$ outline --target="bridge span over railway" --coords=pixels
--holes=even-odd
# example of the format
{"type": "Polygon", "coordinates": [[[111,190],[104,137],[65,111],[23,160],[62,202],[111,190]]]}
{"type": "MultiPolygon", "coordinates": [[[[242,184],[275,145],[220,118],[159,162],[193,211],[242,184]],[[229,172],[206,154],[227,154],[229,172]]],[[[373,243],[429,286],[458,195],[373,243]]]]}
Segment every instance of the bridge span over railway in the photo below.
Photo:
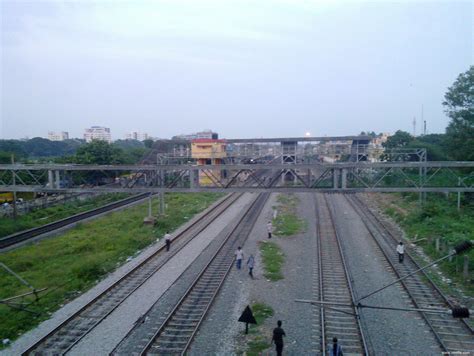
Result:
{"type": "Polygon", "coordinates": [[[16,164],[0,165],[0,191],[25,192],[73,193],[94,192],[124,192],[133,193],[148,192],[152,193],[175,192],[299,192],[474,192],[474,162],[434,162],[375,162],[313,163],[309,164],[299,163],[232,164],[218,165],[194,165],[188,164],[166,165],[100,165],[36,164],[30,165],[16,164]],[[206,177],[206,184],[202,184],[201,177],[206,177]]]}

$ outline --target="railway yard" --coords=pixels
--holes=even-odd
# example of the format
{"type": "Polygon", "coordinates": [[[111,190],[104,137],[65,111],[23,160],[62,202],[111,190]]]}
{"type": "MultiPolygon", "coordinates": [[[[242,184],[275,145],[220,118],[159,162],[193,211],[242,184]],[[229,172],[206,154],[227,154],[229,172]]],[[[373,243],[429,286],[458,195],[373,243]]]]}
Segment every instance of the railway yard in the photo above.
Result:
{"type": "Polygon", "coordinates": [[[409,243],[404,263],[398,263],[395,247],[403,237],[400,229],[366,205],[368,197],[354,194],[292,193],[295,212],[302,223],[298,232],[282,237],[277,229],[272,240],[268,239],[266,223],[280,214],[278,194],[234,193],[225,196],[173,232],[172,248],[167,253],[162,240],[153,243],[139,255],[110,274],[95,286],[54,313],[51,318],[25,334],[1,353],[7,355],[44,355],[55,354],[82,355],[158,355],[187,354],[194,355],[274,352],[270,340],[277,320],[282,320],[286,333],[284,354],[293,355],[323,354],[336,335],[346,354],[401,355],[438,355],[444,352],[474,353],[474,334],[469,319],[454,319],[451,315],[430,313],[426,309],[452,309],[457,301],[440,290],[427,275],[420,272],[372,295],[378,289],[419,268],[416,248],[409,243]],[[276,243],[284,259],[281,279],[269,278],[261,254],[262,246],[276,243]],[[244,334],[244,324],[237,321],[247,305],[265,305],[271,311],[263,323],[251,328],[249,336],[244,334]],[[244,261],[242,271],[235,268],[234,253],[238,245],[243,247],[244,261]],[[251,253],[256,259],[254,278],[249,277],[245,261],[251,253]],[[411,310],[395,310],[364,308],[360,306],[378,306],[411,310]],[[333,304],[308,303],[303,301],[325,301],[333,304]]]}

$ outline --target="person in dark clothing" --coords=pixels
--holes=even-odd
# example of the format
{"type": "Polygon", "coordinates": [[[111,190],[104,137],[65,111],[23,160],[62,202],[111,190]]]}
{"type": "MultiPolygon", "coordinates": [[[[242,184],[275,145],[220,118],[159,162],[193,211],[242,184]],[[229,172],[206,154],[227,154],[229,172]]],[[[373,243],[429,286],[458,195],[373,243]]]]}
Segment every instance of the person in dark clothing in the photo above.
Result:
{"type": "Polygon", "coordinates": [[[276,348],[277,356],[281,356],[282,354],[284,344],[283,340],[283,336],[287,336],[286,335],[283,329],[281,328],[282,322],[281,320],[278,320],[277,324],[278,326],[273,331],[272,344],[274,341],[276,348]]]}
{"type": "Polygon", "coordinates": [[[251,254],[247,262],[248,270],[249,268],[249,274],[252,279],[254,278],[253,274],[253,270],[255,262],[254,256],[251,254]]]}
{"type": "Polygon", "coordinates": [[[166,246],[166,251],[169,251],[170,250],[171,240],[171,236],[168,231],[167,231],[165,235],[164,235],[166,246]]]}
{"type": "Polygon", "coordinates": [[[343,356],[343,354],[342,347],[338,344],[338,340],[337,337],[334,337],[333,339],[333,343],[329,348],[328,356],[343,356]]]}

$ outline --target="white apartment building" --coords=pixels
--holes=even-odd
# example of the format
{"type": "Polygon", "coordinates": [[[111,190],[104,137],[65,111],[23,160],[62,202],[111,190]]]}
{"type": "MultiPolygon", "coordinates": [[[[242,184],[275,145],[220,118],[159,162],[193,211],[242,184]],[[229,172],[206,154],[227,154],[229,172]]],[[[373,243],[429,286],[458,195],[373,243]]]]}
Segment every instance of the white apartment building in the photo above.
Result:
{"type": "Polygon", "coordinates": [[[97,126],[93,126],[90,128],[86,128],[84,134],[84,138],[86,142],[90,142],[93,140],[102,140],[111,143],[112,141],[110,130],[110,128],[103,127],[97,126]]]}
{"type": "Polygon", "coordinates": [[[151,137],[146,133],[134,131],[131,132],[126,134],[125,138],[134,140],[143,141],[148,139],[151,137]]]}
{"type": "Polygon", "coordinates": [[[68,132],[57,132],[49,131],[48,134],[48,140],[53,141],[61,141],[69,139],[69,135],[68,132]]]}

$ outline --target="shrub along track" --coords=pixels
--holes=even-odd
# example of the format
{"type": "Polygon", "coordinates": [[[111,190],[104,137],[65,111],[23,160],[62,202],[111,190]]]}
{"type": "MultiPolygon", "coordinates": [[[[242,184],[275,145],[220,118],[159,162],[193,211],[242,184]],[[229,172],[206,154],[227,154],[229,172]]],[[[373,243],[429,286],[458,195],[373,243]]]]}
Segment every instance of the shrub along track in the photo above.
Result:
{"type": "Polygon", "coordinates": [[[203,217],[187,228],[174,238],[174,249],[163,257],[164,246],[133,269],[86,305],[25,351],[21,355],[38,355],[49,354],[60,355],[65,353],[69,350],[91,331],[127,298],[188,243],[218,217],[242,195],[239,194],[231,194],[207,212],[203,217]]]}
{"type": "Polygon", "coordinates": [[[315,313],[319,320],[319,327],[314,331],[319,338],[319,349],[314,350],[317,354],[326,352],[333,336],[337,335],[340,341],[344,346],[344,353],[363,355],[368,353],[365,338],[361,326],[357,311],[354,305],[355,300],[350,279],[342,251],[337,230],[337,226],[330,206],[325,195],[321,194],[315,194],[315,210],[317,214],[317,234],[316,238],[317,244],[318,263],[314,267],[313,292],[316,300],[331,303],[331,305],[322,305],[315,307],[315,313]]]}
{"type": "MultiPolygon", "coordinates": [[[[393,233],[380,220],[358,196],[354,195],[344,195],[354,209],[360,216],[367,229],[384,255],[386,259],[397,276],[399,278],[415,271],[420,268],[419,264],[412,258],[409,252],[405,250],[405,259],[403,263],[398,263],[398,258],[394,251],[398,241],[393,233]]],[[[469,354],[474,352],[474,332],[472,327],[462,319],[454,319],[450,314],[439,314],[420,312],[444,351],[454,353],[456,352],[469,354]]],[[[415,307],[423,309],[453,309],[455,306],[441,291],[425,272],[421,271],[419,274],[415,274],[400,282],[410,297],[415,307]]]]}

